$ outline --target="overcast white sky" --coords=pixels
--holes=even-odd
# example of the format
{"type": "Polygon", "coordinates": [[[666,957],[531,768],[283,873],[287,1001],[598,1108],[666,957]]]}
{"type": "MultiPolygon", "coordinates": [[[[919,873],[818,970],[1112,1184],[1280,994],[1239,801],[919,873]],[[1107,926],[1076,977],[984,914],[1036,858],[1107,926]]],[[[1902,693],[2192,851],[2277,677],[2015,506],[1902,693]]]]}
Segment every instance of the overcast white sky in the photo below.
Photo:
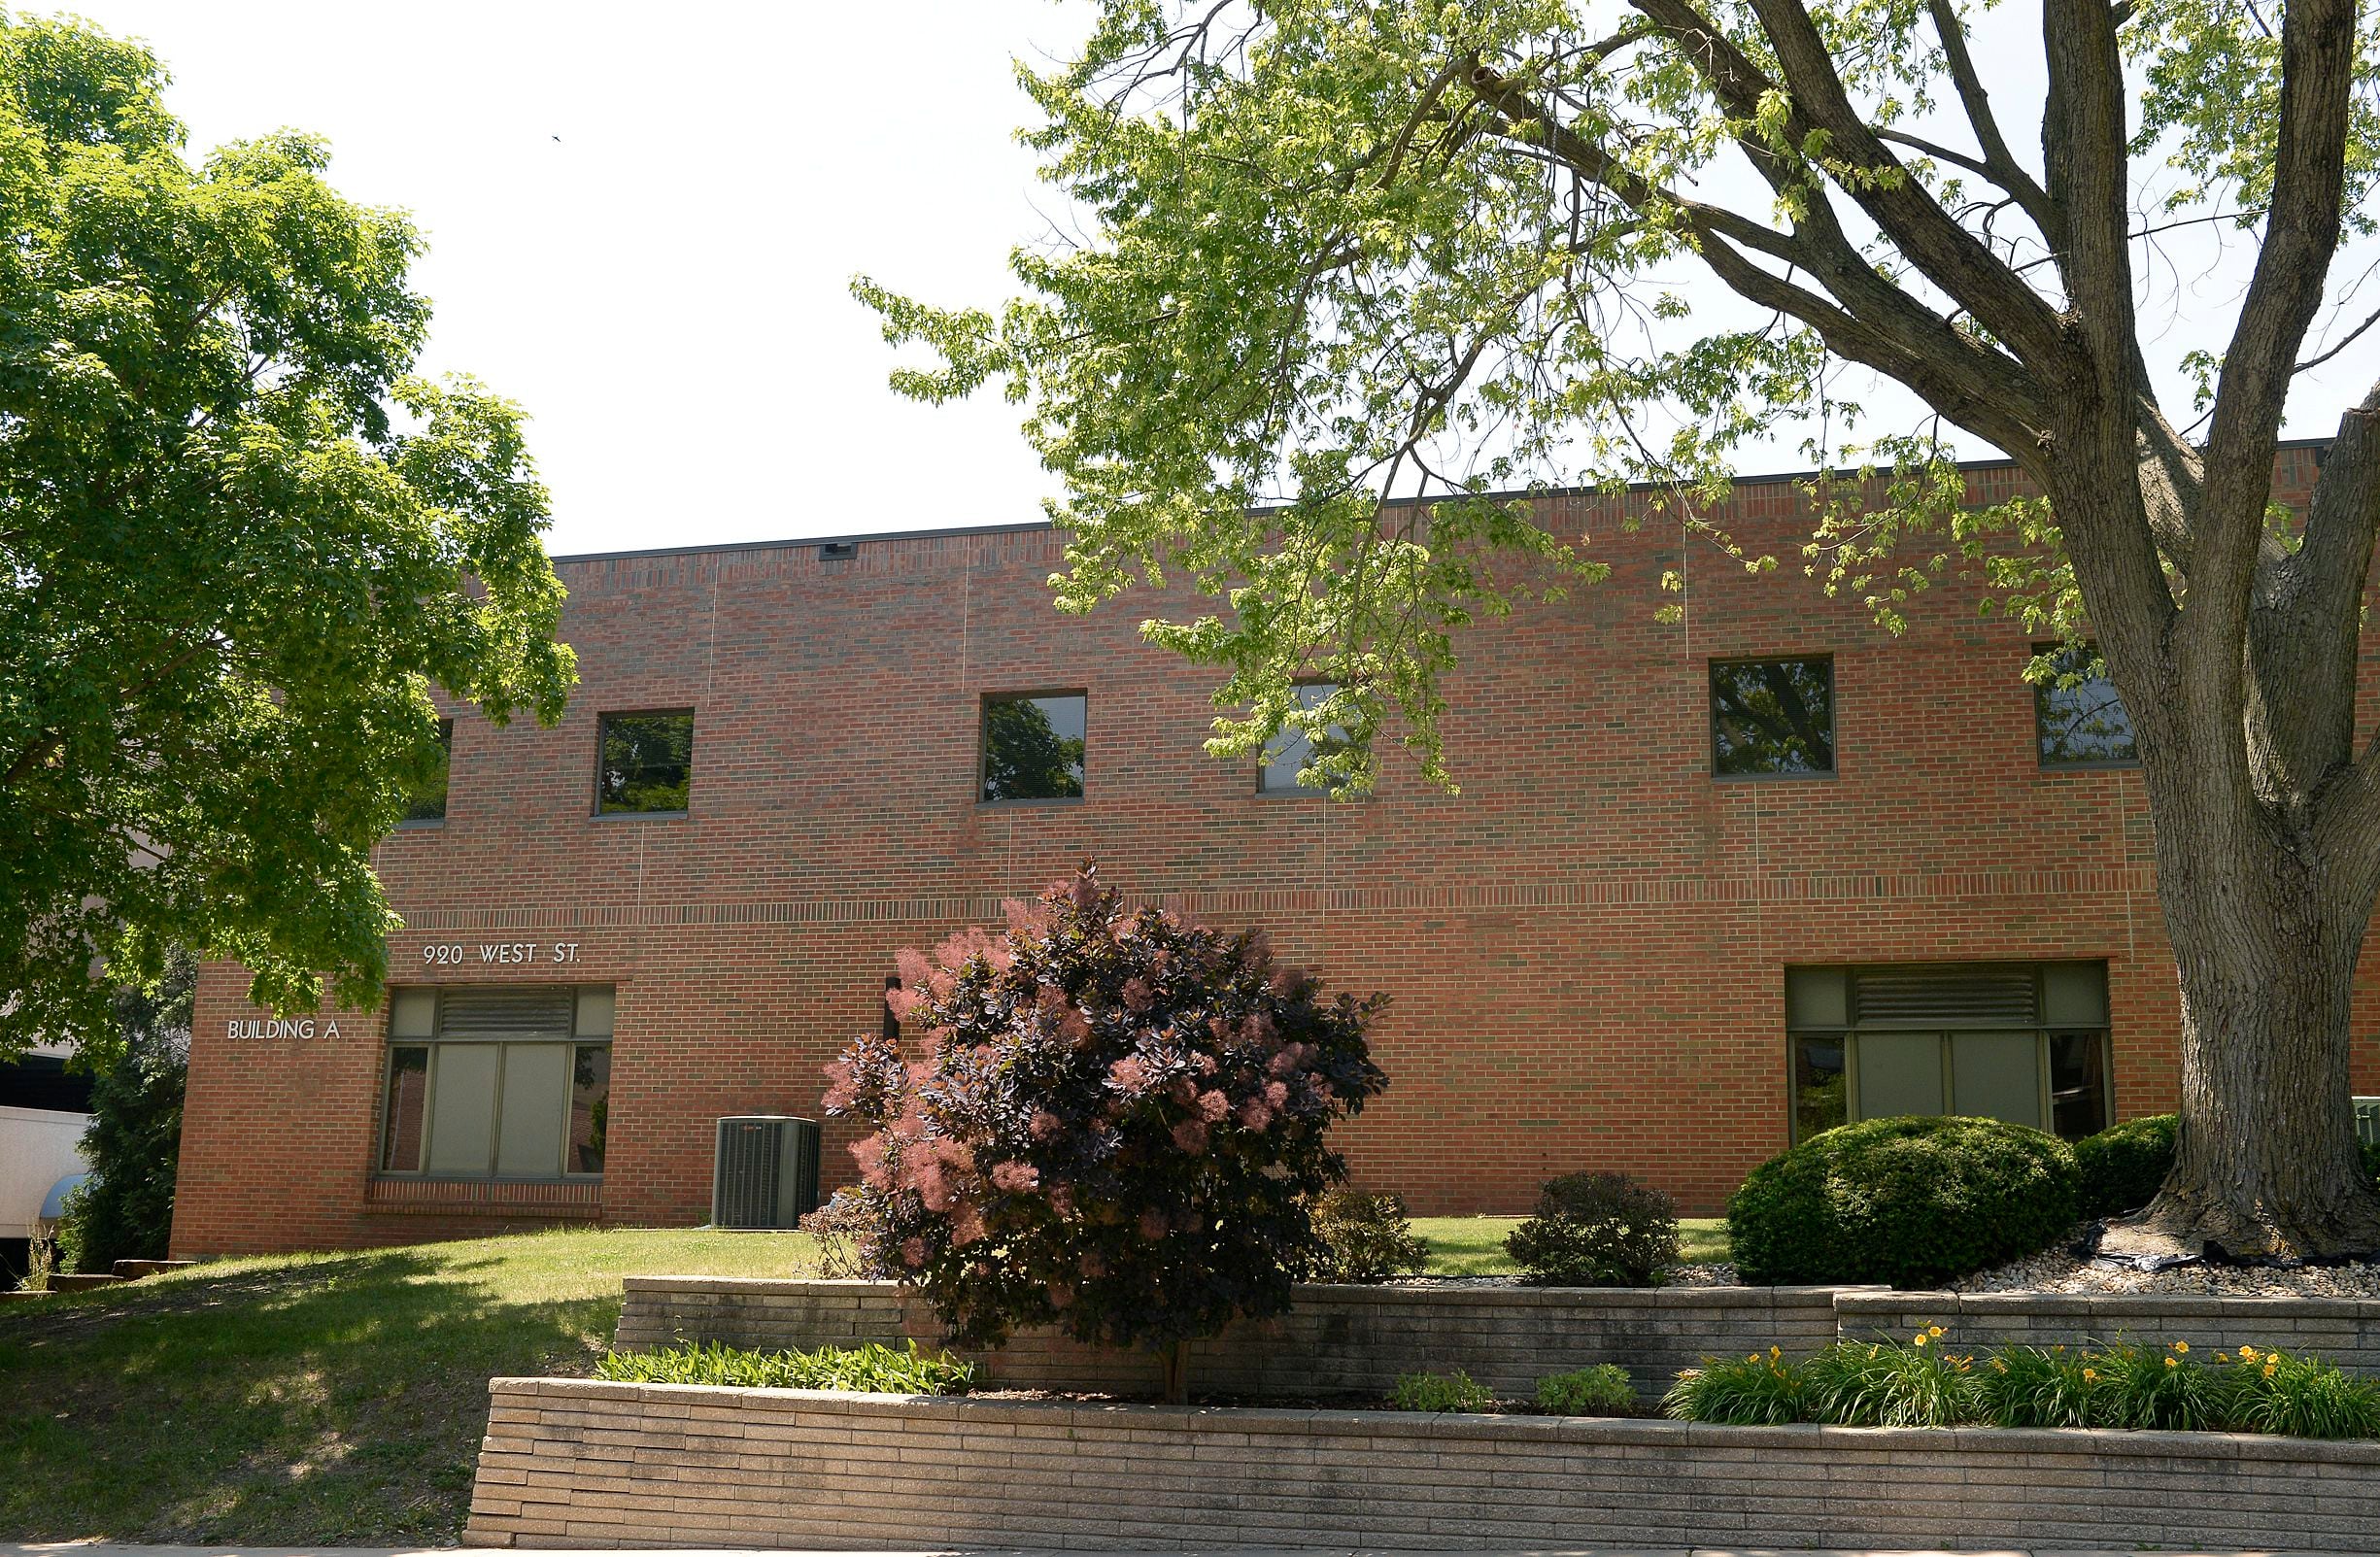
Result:
{"type": "Polygon", "coordinates": [[[1008,293],[1007,250],[1038,229],[1032,160],[1007,135],[1026,110],[1008,62],[1037,45],[1060,51],[1081,31],[1085,8],[1044,0],[930,0],[614,6],[409,0],[394,6],[310,0],[79,0],[69,8],[112,31],[146,38],[174,72],[168,103],[190,127],[192,152],[287,124],[330,138],[333,182],[349,197],[411,210],[431,244],[414,275],[436,307],[426,369],[472,372],[527,409],[532,449],[553,493],[557,554],[1035,519],[1048,483],[998,395],[936,410],[898,399],[884,384],[893,355],[845,286],[857,270],[940,302],[991,303],[1008,293]]]}
{"type": "MultiPolygon", "coordinates": [[[[1004,260],[1014,243],[1042,233],[1052,198],[1010,133],[1028,110],[1009,64],[1017,54],[1065,53],[1088,24],[1086,0],[679,1],[671,6],[426,0],[367,7],[345,0],[78,0],[71,8],[113,31],[147,38],[176,76],[168,102],[190,127],[192,152],[288,124],[330,138],[333,183],[351,197],[413,211],[431,246],[415,278],[436,306],[426,369],[471,371],[529,412],[531,445],[555,500],[551,548],[559,554],[1033,520],[1051,484],[1016,431],[1016,410],[994,394],[937,409],[898,399],[884,382],[894,356],[845,287],[856,271],[935,302],[992,305],[1013,290],[1004,260]]],[[[2152,359],[2223,344],[2247,251],[2236,243],[2205,263],[2150,264],[2152,359]]],[[[1997,12],[1976,41],[2009,123],[2030,126],[2039,97],[2038,19],[1997,12]]],[[[2369,355],[2357,350],[2299,386],[2292,433],[2324,433],[2369,378],[2369,355]]],[[[1760,469],[1802,465],[1789,438],[1760,469]]],[[[2334,273],[2341,282],[2372,259],[2368,251],[2334,273]]]]}

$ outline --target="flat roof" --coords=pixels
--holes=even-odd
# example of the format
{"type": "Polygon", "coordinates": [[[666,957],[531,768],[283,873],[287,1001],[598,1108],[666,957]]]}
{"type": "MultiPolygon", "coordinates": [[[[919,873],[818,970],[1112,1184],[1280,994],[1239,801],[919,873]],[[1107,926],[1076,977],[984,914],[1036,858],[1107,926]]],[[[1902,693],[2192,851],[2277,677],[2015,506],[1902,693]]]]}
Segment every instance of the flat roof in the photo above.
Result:
{"type": "MultiPolygon", "coordinates": [[[[933,527],[739,542],[728,542],[553,556],[556,565],[714,554],[765,551],[1000,534],[1018,534],[1051,530],[1054,526],[1047,519],[1027,522],[933,527]]],[[[1478,495],[1496,500],[1607,495],[1601,489],[1579,487],[1507,489],[1478,495]]],[[[1822,472],[1813,469],[1737,476],[1734,480],[1741,485],[1771,485],[1811,480],[1822,472]]],[[[2004,457],[1955,461],[1962,472],[2016,468],[2015,459],[2004,457]]],[[[2328,436],[2278,439],[2277,450],[2323,449],[2333,440],[2328,436]]],[[[1662,490],[1664,483],[1630,483],[1621,491],[1630,493],[1662,490]]],[[[1394,503],[1445,501],[1454,493],[1442,496],[1392,499],[1394,503]]],[[[1278,511],[1287,505],[1271,504],[1251,510],[1259,514],[1278,511]]]]}

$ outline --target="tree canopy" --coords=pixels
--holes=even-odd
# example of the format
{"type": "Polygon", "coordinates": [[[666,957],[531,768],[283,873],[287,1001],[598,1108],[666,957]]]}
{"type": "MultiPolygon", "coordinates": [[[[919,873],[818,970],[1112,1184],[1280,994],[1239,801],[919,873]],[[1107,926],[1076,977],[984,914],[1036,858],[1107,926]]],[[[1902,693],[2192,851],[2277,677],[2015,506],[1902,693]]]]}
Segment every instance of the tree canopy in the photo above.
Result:
{"type": "Polygon", "coordinates": [[[168,76],[150,51],[72,20],[0,22],[0,1053],[38,1033],[104,1039],[114,988],[155,978],[175,946],[248,965],[255,999],[285,1009],[316,1003],[324,974],[343,1002],[376,998],[393,927],[368,856],[445,761],[433,688],[501,723],[518,710],[558,719],[573,676],[571,652],[553,641],[562,595],[539,538],[548,517],[514,407],[468,379],[432,384],[413,375],[430,314],[406,278],[422,239],[403,214],[350,203],[327,183],[325,145],[291,131],[224,146],[195,164],[160,96],[168,76]]]}
{"type": "Polygon", "coordinates": [[[2279,415],[2271,385],[2325,296],[2323,224],[2367,234],[2380,127],[2370,7],[2045,0],[2035,71],[2047,71],[2038,157],[2019,157],[1969,39],[1982,12],[1948,0],[1695,3],[1691,0],[1223,4],[1109,0],[1078,58],[1020,77],[1041,119],[1025,133],[1085,231],[1013,256],[1024,294],[998,312],[926,305],[867,277],[854,284],[895,343],[925,342],[940,361],[894,373],[900,391],[936,401],[1001,379],[1064,491],[1052,509],[1071,542],[1059,600],[1077,611],[1177,569],[1231,609],[1146,625],[1149,637],[1225,669],[1217,755],[1251,753],[1284,722],[1354,736],[1328,763],[1369,782],[1373,740],[1392,713],[1439,782],[1438,688],[1459,627],[1527,592],[1602,576],[1590,547],[1533,523],[1527,504],[1444,500],[1380,519],[1382,495],[1450,498],[1542,482],[1662,488],[1652,502],[1750,567],[1769,568],[1710,520],[1745,452],[1787,447],[1820,469],[1890,473],[1885,485],[1818,482],[1808,565],[1900,626],[1909,598],[1963,557],[1977,560],[2035,626],[2080,633],[2082,596],[2045,503],[1967,504],[1955,456],[2002,449],[2037,475],[2059,436],[2060,406],[2102,372],[2175,470],[2155,501],[2168,529],[2213,464],[2158,403],[2159,389],[2273,402],[2267,415],[2214,418],[2214,434],[2260,480],[2279,415]],[[2228,384],[2196,321],[2152,369],[2131,294],[2149,246],[2181,228],[2275,236],[2228,384]],[[2321,123],[2283,147],[2284,31],[2325,73],[2291,100],[2321,99],[2321,123]],[[1318,665],[1343,686],[1328,708],[1300,709],[1285,689],[1318,665]],[[1908,389],[1869,411],[1853,392],[1880,379],[1908,389]],[[2274,197],[2284,160],[2307,170],[2274,197]]]}
{"type": "Polygon", "coordinates": [[[1025,133],[1080,227],[1013,256],[1022,294],[997,311],[926,305],[862,277],[856,294],[935,360],[895,371],[896,389],[934,401],[1002,381],[1063,492],[1050,507],[1070,546],[1057,602],[1071,612],[1180,574],[1214,603],[1141,630],[1220,672],[1213,752],[1250,755],[1283,727],[1345,734],[1314,766],[1349,796],[1369,787],[1384,731],[1414,747],[1427,779],[1450,783],[1436,726],[1463,626],[1603,574],[1592,548],[1499,491],[1545,483],[1647,490],[1612,506],[1627,525],[1657,515],[1758,572],[1778,561],[1727,533],[1719,506],[1739,458],[1800,438],[1812,515],[1801,565],[1897,631],[1919,593],[1959,568],[1990,584],[1989,605],[2060,641],[2032,673],[2075,686],[2074,653],[2100,656],[2128,714],[2156,829],[2159,889],[2183,995],[2182,1125],[2175,1175],[2149,1220],[2232,1251],[2277,1257],[2380,1248],[2380,1201],[2356,1169],[2348,1100],[2353,975],[2380,886],[2380,740],[2357,741],[2363,598],[2380,519],[2380,384],[2350,378],[2310,500],[2295,514],[2274,504],[2275,457],[2294,389],[2371,360],[2374,180],[2380,177],[2380,10],[2365,0],[2019,0],[1995,13],[1960,0],[1105,0],[1076,58],[1021,76],[1040,119],[1025,133]],[[2031,479],[2022,496],[1978,502],[1955,457],[1998,449],[2031,479]],[[1316,707],[1293,695],[1301,676],[1338,687],[1316,707]]]}

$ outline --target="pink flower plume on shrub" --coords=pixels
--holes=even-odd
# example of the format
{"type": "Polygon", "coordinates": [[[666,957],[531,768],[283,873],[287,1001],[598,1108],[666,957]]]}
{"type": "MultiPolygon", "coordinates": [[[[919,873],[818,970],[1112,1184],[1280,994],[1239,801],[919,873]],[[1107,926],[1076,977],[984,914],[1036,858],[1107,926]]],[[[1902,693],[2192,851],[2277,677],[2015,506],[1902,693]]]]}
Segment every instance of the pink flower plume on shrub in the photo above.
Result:
{"type": "Polygon", "coordinates": [[[895,1010],[918,1041],[908,1057],[874,1033],[856,1039],[830,1070],[829,1112],[857,1120],[867,1132],[852,1148],[901,1277],[930,1300],[959,1345],[995,1344],[1017,1327],[1054,1324],[1086,1342],[1161,1347],[1213,1333],[1236,1315],[1270,1316],[1286,1308],[1292,1275],[1321,1253],[1305,1202],[1345,1176],[1326,1129],[1378,1094],[1387,1079],[1370,1060],[1365,1032],[1382,1001],[1322,997],[1312,979],[1276,965],[1263,933],[1223,934],[1154,907],[1130,908],[1087,867],[1033,902],[1003,904],[1004,932],[960,931],[928,955],[903,951],[895,1010]]]}

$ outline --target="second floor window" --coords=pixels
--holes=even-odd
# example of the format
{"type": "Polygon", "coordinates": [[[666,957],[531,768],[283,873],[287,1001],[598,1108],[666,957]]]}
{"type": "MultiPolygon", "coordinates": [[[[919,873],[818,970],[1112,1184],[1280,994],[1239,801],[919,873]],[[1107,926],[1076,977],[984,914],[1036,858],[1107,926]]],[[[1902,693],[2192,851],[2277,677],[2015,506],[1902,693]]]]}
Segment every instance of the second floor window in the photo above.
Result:
{"type": "MultiPolygon", "coordinates": [[[[1303,728],[1284,727],[1264,749],[1257,789],[1263,795],[1327,795],[1328,788],[1301,784],[1299,773],[1344,737],[1335,725],[1325,733],[1320,753],[1314,740],[1303,728]]],[[[1299,710],[1309,712],[1323,705],[1339,689],[1332,683],[1300,683],[1294,690],[1299,710]]]]}
{"type": "Polygon", "coordinates": [[[599,723],[599,752],[596,811],[599,815],[629,814],[684,815],[689,810],[694,717],[691,711],[601,715],[599,723]]]}
{"type": "Polygon", "coordinates": [[[988,801],[1078,799],[1084,794],[1087,716],[1087,694],[1077,692],[993,695],[983,701],[980,800],[988,801]]]}
{"type": "Polygon", "coordinates": [[[413,791],[402,822],[406,825],[424,826],[443,823],[446,816],[454,726],[453,719],[442,719],[438,721],[439,753],[435,776],[413,791]]]}
{"type": "Polygon", "coordinates": [[[1829,777],[1836,771],[1831,658],[1811,658],[1713,662],[1710,671],[1714,776],[1721,777],[1829,777]]]}
{"type": "Polygon", "coordinates": [[[2091,647],[2036,646],[2035,654],[2052,661],[2054,673],[2034,687],[2039,759],[2043,767],[2130,765],[2137,762],[2138,755],[2128,712],[2091,647]]]}

